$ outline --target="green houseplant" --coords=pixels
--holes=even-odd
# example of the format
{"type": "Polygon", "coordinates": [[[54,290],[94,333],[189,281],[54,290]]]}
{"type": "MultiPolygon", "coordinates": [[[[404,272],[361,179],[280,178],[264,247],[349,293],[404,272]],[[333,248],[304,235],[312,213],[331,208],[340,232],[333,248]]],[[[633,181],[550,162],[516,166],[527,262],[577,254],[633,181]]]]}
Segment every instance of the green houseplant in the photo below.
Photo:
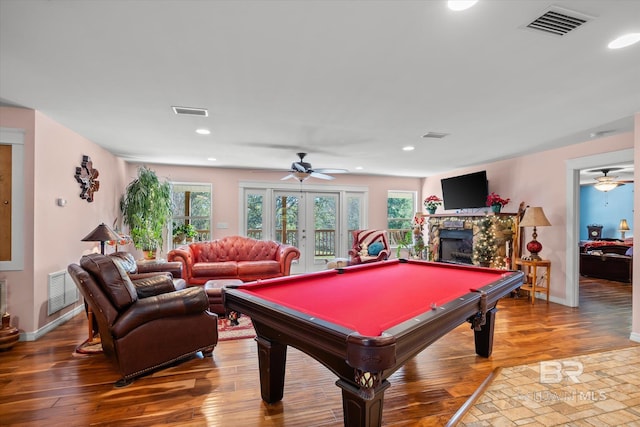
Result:
{"type": "Polygon", "coordinates": [[[164,228],[172,216],[173,207],[169,182],[161,182],[154,171],[142,165],[138,170],[138,177],[128,185],[120,203],[120,207],[123,213],[124,223],[129,226],[131,237],[136,248],[145,251],[147,258],[153,258],[157,249],[163,245],[163,232],[164,228]]]}
{"type": "Polygon", "coordinates": [[[196,237],[198,233],[194,225],[185,223],[179,224],[173,223],[173,235],[174,243],[178,244],[183,243],[187,240],[191,240],[196,237]]]}

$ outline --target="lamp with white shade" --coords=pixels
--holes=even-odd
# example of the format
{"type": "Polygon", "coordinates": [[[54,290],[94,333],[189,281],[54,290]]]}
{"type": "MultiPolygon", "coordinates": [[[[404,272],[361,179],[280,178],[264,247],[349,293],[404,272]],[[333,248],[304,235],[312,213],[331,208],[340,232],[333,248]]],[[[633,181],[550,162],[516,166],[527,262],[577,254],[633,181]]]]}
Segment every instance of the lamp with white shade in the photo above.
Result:
{"type": "Polygon", "coordinates": [[[552,226],[545,215],[542,207],[530,207],[527,208],[519,225],[522,227],[533,227],[533,233],[532,235],[533,239],[525,246],[530,253],[529,259],[536,260],[541,260],[541,258],[538,254],[542,249],[542,244],[536,240],[537,238],[537,226],[552,226]]]}

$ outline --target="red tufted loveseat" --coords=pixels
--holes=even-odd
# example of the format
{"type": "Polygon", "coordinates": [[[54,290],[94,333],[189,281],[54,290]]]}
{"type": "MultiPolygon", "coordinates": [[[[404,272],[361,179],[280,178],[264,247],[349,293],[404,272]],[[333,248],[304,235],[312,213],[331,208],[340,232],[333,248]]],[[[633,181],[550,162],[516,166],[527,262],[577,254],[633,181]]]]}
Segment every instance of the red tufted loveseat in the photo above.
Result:
{"type": "Polygon", "coordinates": [[[182,263],[182,277],[190,285],[204,285],[208,280],[238,279],[245,282],[255,280],[285,276],[289,275],[292,261],[299,258],[300,252],[296,247],[273,241],[258,240],[241,236],[229,236],[217,240],[193,243],[174,249],[168,253],[168,261],[178,261],[182,263]]]}

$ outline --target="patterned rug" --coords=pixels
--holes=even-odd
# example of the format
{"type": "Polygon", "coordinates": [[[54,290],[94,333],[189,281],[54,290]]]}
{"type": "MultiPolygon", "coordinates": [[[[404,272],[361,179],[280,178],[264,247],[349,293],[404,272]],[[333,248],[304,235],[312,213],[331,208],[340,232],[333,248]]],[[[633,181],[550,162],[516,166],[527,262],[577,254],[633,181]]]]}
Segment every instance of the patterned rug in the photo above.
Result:
{"type": "Polygon", "coordinates": [[[95,335],[91,340],[88,339],[77,347],[74,352],[74,355],[82,355],[99,354],[103,353],[101,341],[99,335],[95,335]]]}
{"type": "Polygon", "coordinates": [[[640,426],[640,345],[624,349],[500,369],[493,373],[453,418],[448,425],[476,427],[485,426],[513,426],[520,425],[543,426],[640,426]]]}
{"type": "Polygon", "coordinates": [[[222,318],[218,320],[218,341],[224,341],[249,338],[254,338],[256,335],[251,320],[248,316],[242,316],[238,319],[239,325],[234,325],[226,318],[222,318]]]}

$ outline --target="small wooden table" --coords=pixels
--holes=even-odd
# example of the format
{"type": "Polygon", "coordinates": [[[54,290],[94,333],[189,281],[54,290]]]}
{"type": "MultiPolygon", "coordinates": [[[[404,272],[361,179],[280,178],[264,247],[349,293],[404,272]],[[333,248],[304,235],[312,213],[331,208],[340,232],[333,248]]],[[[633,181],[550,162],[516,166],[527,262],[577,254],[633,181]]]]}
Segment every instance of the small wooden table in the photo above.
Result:
{"type": "Polygon", "coordinates": [[[539,260],[517,259],[515,262],[516,265],[520,265],[526,268],[525,273],[525,284],[522,285],[520,289],[528,291],[531,297],[531,303],[535,305],[536,292],[546,292],[546,301],[549,302],[551,265],[551,261],[547,260],[539,260]],[[539,268],[544,268],[547,270],[543,273],[546,278],[544,286],[538,286],[538,276],[543,276],[537,272],[539,268]]]}

